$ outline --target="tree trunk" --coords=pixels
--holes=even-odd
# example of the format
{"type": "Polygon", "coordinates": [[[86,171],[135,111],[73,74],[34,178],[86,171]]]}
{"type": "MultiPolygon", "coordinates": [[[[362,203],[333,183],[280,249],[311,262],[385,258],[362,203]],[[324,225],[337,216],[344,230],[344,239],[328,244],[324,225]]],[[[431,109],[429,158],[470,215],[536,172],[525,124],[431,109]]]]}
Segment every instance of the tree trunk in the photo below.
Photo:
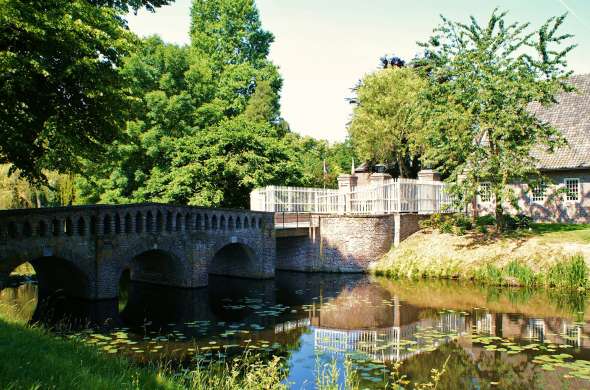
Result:
{"type": "Polygon", "coordinates": [[[397,161],[398,165],[399,173],[400,178],[406,178],[405,168],[405,164],[404,159],[398,156],[397,161]]]}
{"type": "Polygon", "coordinates": [[[495,194],[495,212],[496,226],[499,232],[505,231],[504,230],[504,218],[503,211],[502,200],[499,195],[499,191],[496,190],[494,196],[495,194]]]}

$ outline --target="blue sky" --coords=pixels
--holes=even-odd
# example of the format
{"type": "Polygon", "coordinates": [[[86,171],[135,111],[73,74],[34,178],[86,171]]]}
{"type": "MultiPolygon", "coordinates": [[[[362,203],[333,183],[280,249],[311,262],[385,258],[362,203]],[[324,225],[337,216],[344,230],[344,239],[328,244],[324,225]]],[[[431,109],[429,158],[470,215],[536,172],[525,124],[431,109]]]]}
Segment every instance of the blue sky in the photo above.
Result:
{"type": "MultiPolygon", "coordinates": [[[[426,40],[439,22],[440,13],[454,20],[466,21],[470,15],[485,21],[495,6],[509,11],[509,21],[529,21],[536,27],[549,17],[570,12],[562,31],[574,34],[578,46],[569,56],[569,67],[577,73],[590,73],[590,0],[376,0],[257,0],[263,26],[275,35],[270,57],[280,68],[284,81],[281,97],[282,115],[290,123],[292,130],[301,134],[341,142],[346,136],[346,124],[350,118],[351,106],[344,100],[351,95],[350,89],[361,77],[377,68],[379,58],[384,54],[394,54],[410,60],[418,51],[416,41],[426,40]]],[[[172,5],[160,8],[154,14],[144,11],[128,17],[130,29],[143,36],[157,34],[168,42],[182,44],[189,43],[190,0],[177,0],[172,5]]]]}

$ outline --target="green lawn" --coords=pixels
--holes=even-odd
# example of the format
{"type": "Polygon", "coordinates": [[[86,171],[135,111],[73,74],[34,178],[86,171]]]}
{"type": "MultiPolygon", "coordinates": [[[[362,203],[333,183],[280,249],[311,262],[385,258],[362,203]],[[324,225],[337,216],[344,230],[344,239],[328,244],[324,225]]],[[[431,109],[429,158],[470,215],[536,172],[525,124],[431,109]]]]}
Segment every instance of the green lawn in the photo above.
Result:
{"type": "Polygon", "coordinates": [[[552,242],[567,242],[585,244],[590,244],[590,224],[575,224],[540,223],[536,224],[533,224],[531,232],[534,235],[542,236],[543,241],[552,242]]]}

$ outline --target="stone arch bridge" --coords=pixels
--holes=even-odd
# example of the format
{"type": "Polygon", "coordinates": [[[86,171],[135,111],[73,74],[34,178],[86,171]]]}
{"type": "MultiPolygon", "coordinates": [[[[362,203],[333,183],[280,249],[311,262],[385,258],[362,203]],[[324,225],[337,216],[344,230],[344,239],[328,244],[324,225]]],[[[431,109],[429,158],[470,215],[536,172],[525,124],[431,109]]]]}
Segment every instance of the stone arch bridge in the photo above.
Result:
{"type": "Polygon", "coordinates": [[[209,274],[257,278],[273,278],[275,271],[276,249],[273,214],[264,212],[166,205],[149,203],[117,206],[104,205],[0,211],[0,284],[16,267],[25,262],[31,263],[35,269],[41,289],[64,290],[67,294],[89,299],[108,299],[117,297],[121,275],[128,270],[131,280],[188,288],[207,286],[209,274]]]}

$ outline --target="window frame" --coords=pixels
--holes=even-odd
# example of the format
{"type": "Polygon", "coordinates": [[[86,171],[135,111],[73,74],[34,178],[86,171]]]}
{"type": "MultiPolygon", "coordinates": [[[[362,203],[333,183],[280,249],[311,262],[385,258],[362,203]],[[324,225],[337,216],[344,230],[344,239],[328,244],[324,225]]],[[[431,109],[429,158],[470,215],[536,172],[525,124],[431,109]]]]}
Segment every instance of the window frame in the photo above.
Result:
{"type": "Polygon", "coordinates": [[[580,178],[574,177],[563,178],[563,183],[565,191],[564,198],[564,202],[569,203],[577,203],[581,201],[581,183],[580,178]],[[577,199],[574,200],[568,199],[569,195],[569,191],[567,183],[569,181],[575,181],[577,184],[577,199]]]}
{"type": "Polygon", "coordinates": [[[479,191],[478,195],[480,204],[481,203],[492,203],[492,199],[491,182],[480,182],[479,185],[479,191]],[[487,187],[486,191],[482,188],[487,187]],[[484,198],[484,194],[486,195],[485,200],[484,198]]]}
{"type": "Polygon", "coordinates": [[[531,186],[530,191],[530,202],[532,203],[543,204],[547,199],[547,194],[549,187],[549,185],[544,180],[540,182],[537,185],[543,187],[542,196],[543,197],[536,197],[535,194],[535,186],[531,186]]]}

